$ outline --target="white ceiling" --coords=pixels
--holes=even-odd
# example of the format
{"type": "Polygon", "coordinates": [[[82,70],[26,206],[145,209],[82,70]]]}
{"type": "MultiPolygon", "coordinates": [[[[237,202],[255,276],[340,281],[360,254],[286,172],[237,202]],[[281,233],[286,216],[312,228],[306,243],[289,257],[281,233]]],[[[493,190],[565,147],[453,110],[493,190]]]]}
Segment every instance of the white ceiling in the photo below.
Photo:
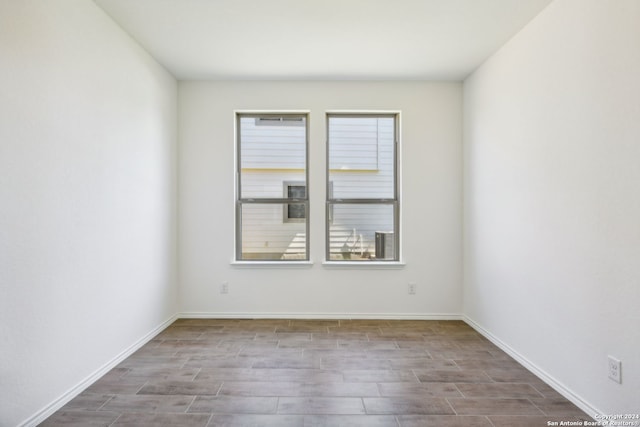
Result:
{"type": "Polygon", "coordinates": [[[162,64],[180,80],[224,79],[295,80],[391,80],[402,79],[425,80],[462,80],[523,27],[552,0],[207,0],[93,0],[162,64]]]}

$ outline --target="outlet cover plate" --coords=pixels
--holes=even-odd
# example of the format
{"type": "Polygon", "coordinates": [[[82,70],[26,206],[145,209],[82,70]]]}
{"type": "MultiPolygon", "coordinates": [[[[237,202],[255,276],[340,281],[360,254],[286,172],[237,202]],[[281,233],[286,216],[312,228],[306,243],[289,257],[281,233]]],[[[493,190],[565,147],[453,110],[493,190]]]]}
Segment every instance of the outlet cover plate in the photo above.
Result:
{"type": "Polygon", "coordinates": [[[408,294],[413,295],[417,294],[416,293],[417,285],[418,284],[414,282],[410,282],[408,285],[408,294]]]}
{"type": "Polygon", "coordinates": [[[621,361],[611,356],[608,356],[608,376],[613,382],[621,383],[621,361]]]}

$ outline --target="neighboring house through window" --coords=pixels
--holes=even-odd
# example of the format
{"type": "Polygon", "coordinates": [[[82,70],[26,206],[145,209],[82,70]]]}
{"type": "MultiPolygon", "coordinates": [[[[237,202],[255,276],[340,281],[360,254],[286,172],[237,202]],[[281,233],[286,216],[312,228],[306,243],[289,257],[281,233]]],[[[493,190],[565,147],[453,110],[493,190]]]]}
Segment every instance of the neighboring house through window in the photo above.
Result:
{"type": "Polygon", "coordinates": [[[398,147],[398,114],[355,114],[332,113],[327,115],[327,191],[326,258],[330,261],[399,261],[399,255],[398,147]]]}
{"type": "MultiPolygon", "coordinates": [[[[328,113],[326,125],[327,144],[326,197],[326,260],[332,262],[400,261],[398,176],[399,118],[397,113],[369,113],[328,113]]],[[[236,174],[236,261],[310,261],[309,245],[308,114],[288,113],[259,113],[244,112],[236,114],[236,174]]]]}
{"type": "Polygon", "coordinates": [[[252,261],[309,260],[308,234],[309,230],[308,210],[308,120],[306,114],[236,113],[237,152],[236,209],[236,261],[252,261]]]}

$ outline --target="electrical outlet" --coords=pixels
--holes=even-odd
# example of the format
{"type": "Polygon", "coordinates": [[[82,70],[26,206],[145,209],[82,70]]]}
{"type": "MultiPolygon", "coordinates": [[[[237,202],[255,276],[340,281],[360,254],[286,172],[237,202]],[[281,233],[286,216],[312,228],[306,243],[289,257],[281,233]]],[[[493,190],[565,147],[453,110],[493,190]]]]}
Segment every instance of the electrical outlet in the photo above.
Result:
{"type": "Polygon", "coordinates": [[[621,383],[621,361],[611,356],[608,356],[608,377],[612,380],[618,383],[621,383]]]}
{"type": "Polygon", "coordinates": [[[228,294],[229,292],[229,283],[225,281],[226,282],[222,282],[220,286],[220,293],[223,294],[228,294]]]}
{"type": "Polygon", "coordinates": [[[408,294],[413,295],[417,294],[416,293],[417,287],[417,283],[413,282],[409,282],[408,287],[408,294]]]}

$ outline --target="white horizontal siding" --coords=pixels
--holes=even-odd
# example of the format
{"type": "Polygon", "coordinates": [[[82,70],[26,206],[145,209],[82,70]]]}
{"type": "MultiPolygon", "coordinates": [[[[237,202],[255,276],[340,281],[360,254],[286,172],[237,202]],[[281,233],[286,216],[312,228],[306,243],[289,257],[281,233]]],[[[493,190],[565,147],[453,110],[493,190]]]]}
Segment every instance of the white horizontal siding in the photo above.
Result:
{"type": "Polygon", "coordinates": [[[306,230],[305,222],[283,222],[285,204],[244,204],[242,208],[242,247],[244,253],[284,253],[297,235],[304,235],[306,230]]]}
{"type": "Polygon", "coordinates": [[[360,118],[356,119],[343,117],[330,117],[329,122],[328,138],[330,150],[329,169],[346,170],[378,170],[378,118],[360,118]]]}
{"type": "Polygon", "coordinates": [[[255,117],[241,117],[240,122],[241,169],[304,169],[306,165],[306,126],[276,125],[256,125],[255,117]]]}
{"type": "Polygon", "coordinates": [[[304,186],[305,180],[305,176],[304,172],[293,171],[289,172],[283,171],[276,171],[272,172],[266,171],[244,171],[241,176],[242,198],[281,198],[285,197],[284,186],[284,182],[299,183],[304,186]]]}
{"type": "Polygon", "coordinates": [[[333,198],[393,198],[394,192],[394,151],[395,143],[394,118],[344,117],[331,117],[329,123],[329,149],[330,179],[333,183],[333,198]],[[357,170],[369,172],[348,172],[357,170]]]}

